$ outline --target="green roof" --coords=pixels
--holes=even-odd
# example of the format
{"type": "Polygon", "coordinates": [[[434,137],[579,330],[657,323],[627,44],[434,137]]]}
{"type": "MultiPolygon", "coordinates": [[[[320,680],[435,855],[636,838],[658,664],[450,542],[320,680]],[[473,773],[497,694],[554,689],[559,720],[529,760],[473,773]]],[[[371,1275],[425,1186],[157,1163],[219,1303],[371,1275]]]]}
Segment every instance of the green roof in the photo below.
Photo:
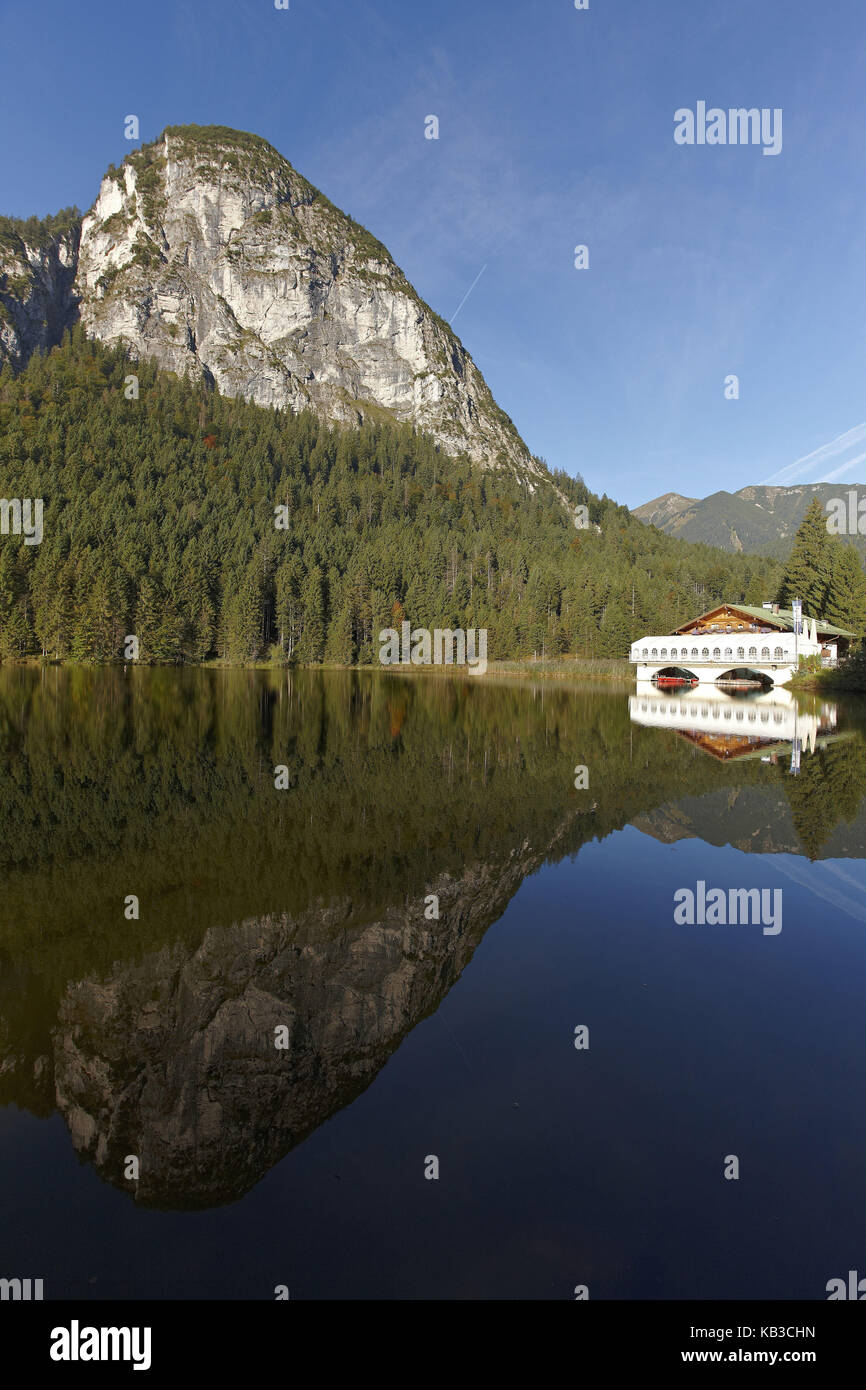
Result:
{"type": "MultiPolygon", "coordinates": [[[[793,631],[793,615],[789,612],[773,613],[770,609],[736,603],[720,603],[690,622],[694,622],[715,612],[720,608],[726,607],[769,625],[781,631],[793,631]]],[[[815,621],[819,632],[829,635],[853,638],[858,634],[836,626],[816,616],[815,621]]],[[[812,616],[803,613],[803,623],[812,622],[812,616]]]]}
{"type": "MultiPolygon", "coordinates": [[[[767,622],[784,630],[793,631],[793,615],[789,611],[776,613],[762,607],[733,604],[729,604],[730,607],[743,612],[767,622]]],[[[819,631],[834,635],[849,637],[856,637],[854,632],[836,626],[814,614],[814,620],[819,631]]],[[[802,621],[811,623],[813,615],[808,615],[804,612],[802,621]]]]}

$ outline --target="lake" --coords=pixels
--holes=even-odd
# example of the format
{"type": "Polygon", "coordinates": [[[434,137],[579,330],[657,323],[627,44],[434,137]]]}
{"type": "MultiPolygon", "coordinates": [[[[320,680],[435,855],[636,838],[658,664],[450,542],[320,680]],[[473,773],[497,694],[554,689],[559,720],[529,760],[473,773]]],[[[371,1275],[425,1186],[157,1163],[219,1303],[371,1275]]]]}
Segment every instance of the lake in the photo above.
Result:
{"type": "Polygon", "coordinates": [[[826,1299],[826,1281],[866,1265],[864,975],[866,954],[866,703],[773,693],[742,696],[388,673],[0,668],[0,1176],[3,1276],[43,1278],[46,1298],[272,1299],[279,1285],[293,1298],[570,1299],[583,1287],[592,1299],[826,1299]]]}

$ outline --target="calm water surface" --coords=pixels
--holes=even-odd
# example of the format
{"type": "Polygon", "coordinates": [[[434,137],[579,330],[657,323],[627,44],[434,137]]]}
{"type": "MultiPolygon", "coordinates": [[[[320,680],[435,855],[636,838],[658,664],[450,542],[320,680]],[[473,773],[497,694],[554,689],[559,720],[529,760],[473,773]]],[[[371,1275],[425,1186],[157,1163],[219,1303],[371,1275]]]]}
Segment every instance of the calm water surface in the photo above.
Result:
{"type": "Polygon", "coordinates": [[[595,1298],[825,1298],[827,1280],[866,1267],[866,1059],[863,998],[866,928],[866,711],[860,702],[666,695],[384,674],[1,670],[0,690],[0,1276],[43,1277],[46,1297],[270,1298],[281,1283],[297,1298],[572,1298],[579,1283],[595,1298]],[[697,886],[782,890],[782,924],[677,925],[673,894],[697,886]],[[739,1157],[740,1179],[724,1179],[726,1155],[739,1157]],[[139,1181],[124,1176],[130,1154],[139,1159],[139,1181]],[[589,1049],[574,1047],[578,1026],[589,1028],[589,1049]],[[439,1180],[424,1178],[430,1155],[439,1159],[439,1180]],[[139,900],[138,920],[124,915],[130,894],[139,900]]]}

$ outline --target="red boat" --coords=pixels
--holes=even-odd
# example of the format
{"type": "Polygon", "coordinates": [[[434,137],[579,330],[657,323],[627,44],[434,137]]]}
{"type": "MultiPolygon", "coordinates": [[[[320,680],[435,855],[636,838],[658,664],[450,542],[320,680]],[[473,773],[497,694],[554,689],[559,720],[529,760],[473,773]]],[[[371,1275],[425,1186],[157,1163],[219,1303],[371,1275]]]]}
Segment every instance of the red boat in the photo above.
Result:
{"type": "Polygon", "coordinates": [[[693,687],[699,683],[697,677],[672,676],[656,676],[654,680],[657,686],[666,688],[693,687]]]}

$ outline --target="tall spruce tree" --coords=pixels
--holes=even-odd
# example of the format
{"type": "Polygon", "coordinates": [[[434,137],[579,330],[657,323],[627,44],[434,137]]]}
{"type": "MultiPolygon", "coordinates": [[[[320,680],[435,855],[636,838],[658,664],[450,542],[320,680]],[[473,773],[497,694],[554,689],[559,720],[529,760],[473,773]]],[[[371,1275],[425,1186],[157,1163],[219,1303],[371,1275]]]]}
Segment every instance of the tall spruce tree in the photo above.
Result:
{"type": "Polygon", "coordinates": [[[794,598],[801,598],[805,612],[814,616],[824,616],[833,568],[833,543],[827,531],[825,514],[819,499],[814,497],[807,510],[796,535],[793,548],[785,569],[778,594],[778,601],[787,607],[794,598]]]}
{"type": "Polygon", "coordinates": [[[836,625],[850,629],[860,636],[866,633],[866,574],[857,554],[852,546],[836,539],[833,543],[833,565],[827,598],[826,617],[836,625]]]}

